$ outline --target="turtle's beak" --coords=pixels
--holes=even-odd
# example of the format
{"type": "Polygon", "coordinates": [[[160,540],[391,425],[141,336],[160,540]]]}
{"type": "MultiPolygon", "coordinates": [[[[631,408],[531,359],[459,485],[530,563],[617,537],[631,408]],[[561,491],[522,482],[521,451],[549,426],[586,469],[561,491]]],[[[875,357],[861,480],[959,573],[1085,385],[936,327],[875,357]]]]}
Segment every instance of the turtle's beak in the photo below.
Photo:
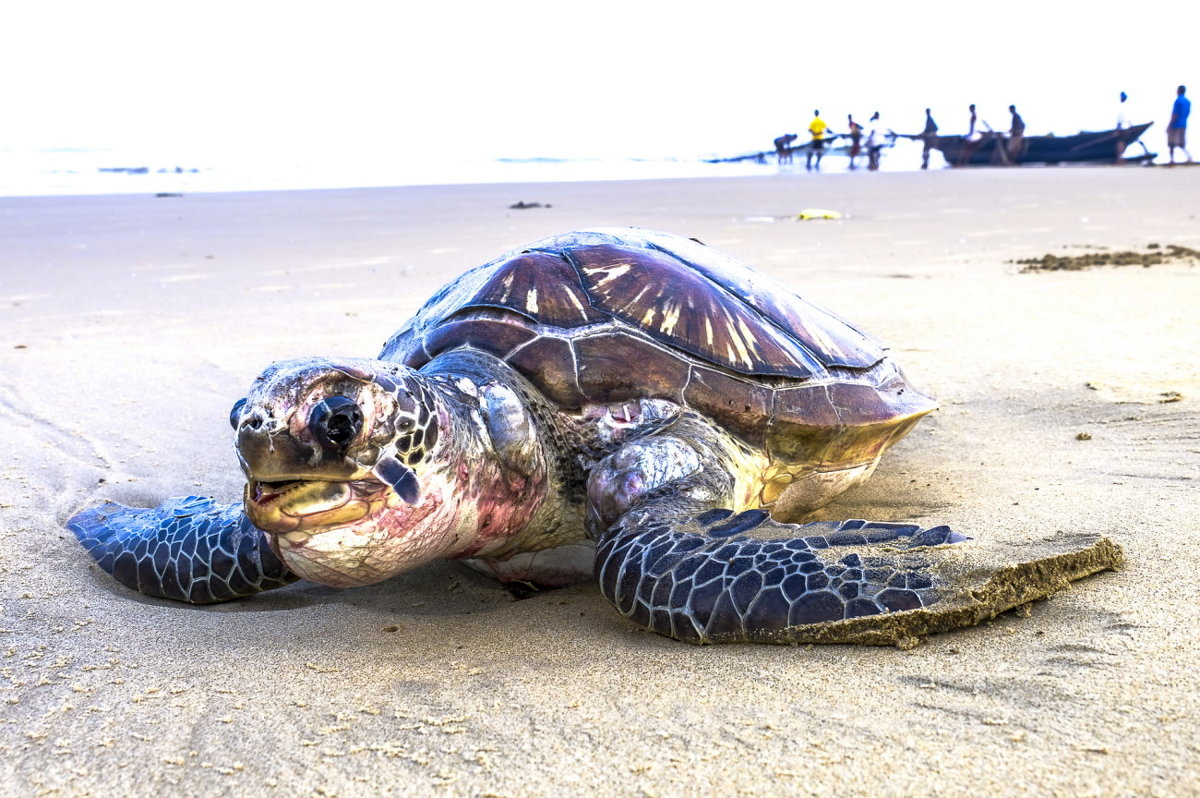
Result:
{"type": "Polygon", "coordinates": [[[265,531],[277,534],[303,530],[314,531],[318,529],[352,524],[370,515],[385,503],[384,487],[373,480],[345,481],[322,481],[305,479],[267,482],[249,479],[245,489],[244,504],[247,515],[256,526],[265,531]]]}

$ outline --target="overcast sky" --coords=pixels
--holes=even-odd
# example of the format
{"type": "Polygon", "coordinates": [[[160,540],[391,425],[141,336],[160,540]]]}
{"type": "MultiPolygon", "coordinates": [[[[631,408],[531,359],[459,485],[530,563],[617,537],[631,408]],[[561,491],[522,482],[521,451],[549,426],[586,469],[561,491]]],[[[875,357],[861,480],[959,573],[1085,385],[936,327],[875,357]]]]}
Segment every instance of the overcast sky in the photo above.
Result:
{"type": "Polygon", "coordinates": [[[166,153],[238,151],[254,158],[295,150],[335,157],[347,150],[442,154],[467,147],[484,156],[693,155],[768,146],[775,134],[803,131],[817,107],[837,131],[850,111],[864,119],[876,108],[897,132],[919,131],[924,106],[931,105],[944,133],[965,132],[967,104],[974,101],[994,128],[1008,128],[1007,104],[1016,102],[1033,134],[1112,126],[1119,90],[1131,93],[1134,118],[1157,121],[1151,135],[1161,137],[1177,83],[1193,82],[1200,96],[1200,4],[1187,1],[1149,5],[1018,1],[913,3],[757,2],[534,2],[258,2],[254,0],[55,2],[8,2],[0,15],[0,147],[106,146],[166,153]]]}

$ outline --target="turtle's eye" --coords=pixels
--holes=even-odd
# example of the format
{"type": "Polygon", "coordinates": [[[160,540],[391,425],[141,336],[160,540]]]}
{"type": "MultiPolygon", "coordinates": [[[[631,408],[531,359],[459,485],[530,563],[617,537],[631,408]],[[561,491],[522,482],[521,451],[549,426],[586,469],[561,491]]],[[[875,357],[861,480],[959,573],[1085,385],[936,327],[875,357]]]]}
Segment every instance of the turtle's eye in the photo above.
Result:
{"type": "Polygon", "coordinates": [[[320,444],[325,448],[344,452],[362,428],[363,414],[358,405],[346,396],[330,396],[314,406],[309,417],[309,430],[320,444]]]}
{"type": "Polygon", "coordinates": [[[231,410],[229,418],[230,424],[235,430],[237,429],[242,412],[247,402],[247,398],[242,398],[235,402],[231,410]]]}

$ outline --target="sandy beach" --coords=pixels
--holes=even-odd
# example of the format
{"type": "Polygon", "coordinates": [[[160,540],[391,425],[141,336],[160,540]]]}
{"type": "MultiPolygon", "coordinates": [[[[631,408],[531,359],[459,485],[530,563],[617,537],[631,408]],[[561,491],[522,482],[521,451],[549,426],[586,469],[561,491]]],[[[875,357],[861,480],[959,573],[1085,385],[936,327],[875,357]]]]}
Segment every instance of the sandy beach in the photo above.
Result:
{"type": "Polygon", "coordinates": [[[0,794],[13,796],[218,795],[946,795],[1176,796],[1200,794],[1200,610],[1195,587],[1200,564],[1200,367],[1200,266],[1187,261],[1022,274],[1017,258],[1200,245],[1200,169],[1157,167],[994,170],[196,195],[0,199],[0,435],[6,443],[0,490],[0,794]],[[766,272],[886,341],[912,381],[942,404],[883,460],[874,478],[821,511],[819,517],[915,520],[1014,543],[1064,532],[1102,532],[1125,547],[1127,565],[976,628],[930,637],[915,648],[727,646],[693,647],[633,628],[588,584],[520,599],[456,562],[439,562],[373,587],[341,591],[303,582],[244,601],[200,609],[132,594],[97,569],[63,524],[77,510],[110,499],[142,506],[193,493],[235,501],[243,486],[230,441],[228,410],[266,363],[299,355],[369,356],[440,285],[463,271],[544,235],[595,225],[637,226],[693,236],[766,272]],[[839,210],[841,220],[794,220],[805,207],[839,210]]]}

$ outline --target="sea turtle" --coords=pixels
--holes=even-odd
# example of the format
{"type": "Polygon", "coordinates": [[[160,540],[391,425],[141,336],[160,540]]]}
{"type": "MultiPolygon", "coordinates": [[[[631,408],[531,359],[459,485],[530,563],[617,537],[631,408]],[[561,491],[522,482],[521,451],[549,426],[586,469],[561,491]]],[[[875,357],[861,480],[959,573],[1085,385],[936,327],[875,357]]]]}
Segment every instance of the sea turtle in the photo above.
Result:
{"type": "Polygon", "coordinates": [[[243,502],[222,506],[198,496],[170,501],[153,510],[102,504],[77,514],[68,524],[105,571],[140,592],[197,603],[224,601],[284,585],[299,577],[338,587],[372,584],[437,558],[462,558],[503,580],[555,587],[595,575],[604,596],[632,622],[690,642],[904,641],[929,631],[972,623],[1120,561],[1120,549],[1099,538],[1060,542],[1022,564],[979,567],[958,552],[965,537],[946,528],[860,521],[791,524],[871,474],[883,453],[936,405],[909,384],[882,346],[843,320],[695,240],[631,229],[579,231],[542,240],[466,273],[443,288],[386,343],[377,359],[296,359],[268,366],[230,413],[239,461],[247,479],[243,502]]]}

